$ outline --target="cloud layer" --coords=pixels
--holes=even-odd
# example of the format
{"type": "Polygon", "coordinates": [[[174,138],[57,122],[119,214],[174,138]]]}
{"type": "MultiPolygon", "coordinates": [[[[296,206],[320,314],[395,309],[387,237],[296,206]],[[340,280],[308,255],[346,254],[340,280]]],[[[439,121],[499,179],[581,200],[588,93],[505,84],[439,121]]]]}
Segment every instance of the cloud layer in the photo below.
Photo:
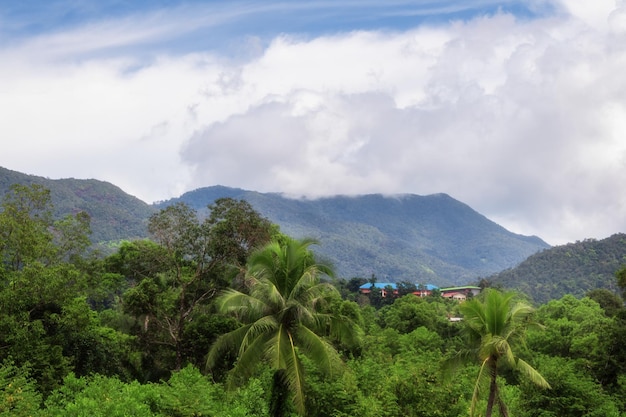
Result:
{"type": "MultiPolygon", "coordinates": [[[[505,13],[399,31],[371,30],[303,37],[280,35],[267,42],[255,37],[240,37],[230,51],[168,53],[146,56],[125,50],[102,54],[104,25],[71,29],[75,44],[63,40],[64,32],[53,38],[33,38],[0,50],[0,107],[3,148],[0,165],[23,172],[53,177],[97,178],[107,180],[148,201],[164,199],[197,187],[218,184],[311,197],[335,194],[380,193],[448,193],[511,230],[539,236],[554,244],[592,237],[601,238],[626,229],[626,92],[626,7],[600,1],[592,13],[568,2],[558,4],[558,13],[539,19],[520,19],[505,13]],[[101,40],[81,43],[82,31],[101,40]]],[[[162,36],[168,27],[153,35],[141,24],[136,34],[129,25],[120,35],[115,47],[162,36]]]]}

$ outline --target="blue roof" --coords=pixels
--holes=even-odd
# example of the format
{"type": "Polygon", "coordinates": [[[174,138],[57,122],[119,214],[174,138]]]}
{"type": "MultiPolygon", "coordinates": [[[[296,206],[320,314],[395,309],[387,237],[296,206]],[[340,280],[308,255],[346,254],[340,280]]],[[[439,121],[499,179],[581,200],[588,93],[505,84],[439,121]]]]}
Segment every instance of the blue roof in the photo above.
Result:
{"type": "MultiPolygon", "coordinates": [[[[396,283],[394,283],[376,282],[374,285],[376,288],[383,289],[388,286],[390,286],[394,289],[398,289],[396,283]]],[[[425,284],[424,286],[426,290],[432,291],[433,290],[438,289],[440,288],[432,284],[425,284]]],[[[359,287],[361,289],[369,289],[373,286],[370,282],[364,284],[359,287]]],[[[417,287],[419,288],[419,284],[417,287]]]]}
{"type": "MultiPolygon", "coordinates": [[[[391,286],[394,290],[397,287],[395,283],[380,283],[378,282],[373,285],[377,288],[382,289],[383,289],[388,286],[391,286]]],[[[367,283],[362,285],[358,288],[363,289],[369,289],[373,286],[372,285],[371,283],[367,283]]]]}

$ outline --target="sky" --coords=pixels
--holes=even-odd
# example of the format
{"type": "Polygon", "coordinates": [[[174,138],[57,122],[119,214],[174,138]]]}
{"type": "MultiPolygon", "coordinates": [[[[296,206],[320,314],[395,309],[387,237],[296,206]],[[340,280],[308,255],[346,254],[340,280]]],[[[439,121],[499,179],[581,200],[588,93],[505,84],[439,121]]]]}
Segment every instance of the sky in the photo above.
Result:
{"type": "Polygon", "coordinates": [[[538,236],[554,245],[626,232],[626,1],[620,0],[418,0],[234,1],[135,0],[0,0],[0,167],[49,178],[97,179],[110,182],[150,204],[200,187],[222,185],[301,198],[373,193],[425,195],[444,192],[515,233],[538,236]]]}

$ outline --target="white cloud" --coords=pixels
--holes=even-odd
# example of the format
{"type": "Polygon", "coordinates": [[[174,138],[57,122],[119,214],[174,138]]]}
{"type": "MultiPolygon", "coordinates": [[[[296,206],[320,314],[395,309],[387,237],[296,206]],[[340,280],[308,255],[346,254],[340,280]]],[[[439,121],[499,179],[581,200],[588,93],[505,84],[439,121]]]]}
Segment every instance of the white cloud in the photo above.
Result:
{"type": "Polygon", "coordinates": [[[609,189],[626,183],[626,150],[622,136],[626,94],[622,72],[625,56],[610,33],[599,31],[576,20],[517,21],[510,16],[502,15],[443,28],[427,28],[405,33],[356,33],[310,40],[278,38],[261,58],[242,67],[240,91],[245,91],[251,107],[234,117],[195,133],[183,156],[195,165],[199,186],[211,183],[229,183],[254,189],[313,195],[372,192],[447,192],[518,232],[538,234],[555,244],[587,237],[603,237],[626,228],[626,202],[609,189]],[[313,94],[315,104],[308,111],[302,101],[313,94]],[[230,170],[216,163],[226,156],[230,170]]]}
{"type": "Polygon", "coordinates": [[[0,51],[0,112],[3,116],[0,134],[8,144],[0,155],[0,165],[23,172],[54,177],[97,178],[107,180],[148,201],[169,198],[192,188],[217,184],[311,196],[341,193],[448,193],[516,232],[539,235],[554,244],[626,231],[626,199],[621,191],[626,183],[626,78],[626,41],[623,9],[603,3],[599,13],[591,15],[574,2],[563,6],[572,16],[520,21],[506,14],[400,32],[362,31],[310,38],[279,35],[264,49],[251,37],[242,62],[206,53],[150,58],[108,57],[90,54],[96,48],[156,41],[176,31],[176,20],[152,33],[152,25],[141,21],[133,31],[129,20],[56,35],[47,40],[41,37],[0,51]],[[102,41],[114,28],[121,28],[118,37],[102,41]],[[67,43],[69,35],[80,40],[67,43]]]}

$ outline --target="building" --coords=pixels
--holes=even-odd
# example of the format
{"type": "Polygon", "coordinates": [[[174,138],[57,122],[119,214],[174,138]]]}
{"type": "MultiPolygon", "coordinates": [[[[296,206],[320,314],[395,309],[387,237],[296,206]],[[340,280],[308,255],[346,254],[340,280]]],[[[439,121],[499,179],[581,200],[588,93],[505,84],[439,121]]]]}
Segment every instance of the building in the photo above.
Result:
{"type": "Polygon", "coordinates": [[[442,297],[451,299],[459,301],[464,301],[470,296],[476,296],[481,292],[481,288],[477,286],[460,286],[458,287],[454,287],[442,288],[440,289],[442,297]]]}
{"type": "MultiPolygon", "coordinates": [[[[362,294],[369,294],[371,291],[372,285],[381,290],[382,297],[386,297],[388,289],[391,288],[393,292],[393,295],[397,296],[399,292],[396,283],[378,283],[373,284],[369,283],[362,284],[359,288],[359,292],[362,294]]],[[[432,291],[439,289],[437,286],[430,284],[423,285],[421,284],[417,286],[417,290],[412,293],[415,295],[421,297],[423,297],[431,295],[432,291]]]]}
{"type": "Polygon", "coordinates": [[[420,297],[423,297],[430,296],[434,290],[439,290],[439,287],[436,286],[431,284],[427,284],[423,285],[421,284],[417,286],[417,291],[416,291],[412,293],[420,297]]]}
{"type": "MultiPolygon", "coordinates": [[[[433,291],[438,290],[441,294],[442,297],[459,301],[464,301],[469,297],[476,296],[481,292],[481,288],[477,286],[465,286],[441,288],[431,284],[423,285],[421,284],[417,286],[417,290],[412,293],[419,297],[425,297],[431,295],[433,291]]],[[[382,282],[378,282],[374,284],[370,283],[365,283],[359,287],[359,293],[366,295],[370,293],[372,286],[381,290],[382,297],[386,297],[388,295],[388,291],[392,291],[393,296],[398,296],[398,289],[396,283],[382,282]]]]}
{"type": "Polygon", "coordinates": [[[387,297],[387,292],[390,286],[394,296],[395,295],[398,295],[398,291],[396,283],[380,283],[378,282],[373,284],[369,283],[364,284],[359,287],[359,292],[362,294],[369,294],[373,285],[376,288],[381,290],[382,297],[387,297]]]}

